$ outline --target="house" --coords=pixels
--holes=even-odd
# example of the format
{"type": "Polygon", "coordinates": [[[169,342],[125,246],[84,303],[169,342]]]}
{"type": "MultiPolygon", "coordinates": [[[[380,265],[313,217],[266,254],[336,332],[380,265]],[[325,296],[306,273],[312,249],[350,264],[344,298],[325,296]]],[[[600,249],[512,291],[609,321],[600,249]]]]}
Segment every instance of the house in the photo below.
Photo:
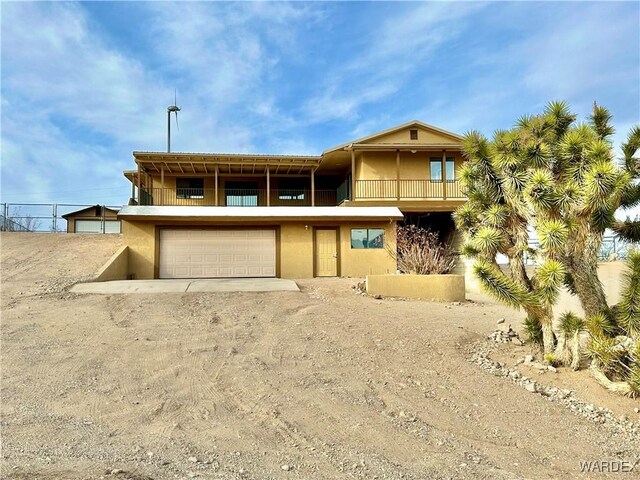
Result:
{"type": "Polygon", "coordinates": [[[318,276],[358,276],[396,272],[395,261],[386,249],[395,249],[395,225],[399,221],[435,228],[446,240],[454,230],[451,213],[465,201],[458,182],[458,171],[463,162],[460,136],[418,121],[408,123],[330,148],[318,156],[246,154],[133,152],[137,170],[123,172],[132,185],[131,201],[119,213],[125,242],[129,249],[130,278],[262,277],[303,278],[318,276]]]}
{"type": "Polygon", "coordinates": [[[118,210],[99,205],[95,205],[62,215],[62,218],[67,221],[67,233],[121,233],[121,227],[120,220],[117,219],[118,210]]]}

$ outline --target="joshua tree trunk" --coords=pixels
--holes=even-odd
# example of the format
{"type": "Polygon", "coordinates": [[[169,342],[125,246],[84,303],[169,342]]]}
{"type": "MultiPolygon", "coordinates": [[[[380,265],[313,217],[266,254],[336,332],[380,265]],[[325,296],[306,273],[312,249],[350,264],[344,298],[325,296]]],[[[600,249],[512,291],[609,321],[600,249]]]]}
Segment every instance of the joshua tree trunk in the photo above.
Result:
{"type": "Polygon", "coordinates": [[[608,307],[604,290],[597,273],[597,259],[588,258],[588,255],[582,255],[570,263],[570,270],[573,278],[577,296],[579,297],[587,318],[592,317],[606,311],[608,307]]]}
{"type": "Polygon", "coordinates": [[[553,357],[561,364],[566,365],[571,362],[572,355],[567,342],[567,337],[566,333],[560,331],[556,332],[557,344],[555,349],[553,353],[553,357]]]}

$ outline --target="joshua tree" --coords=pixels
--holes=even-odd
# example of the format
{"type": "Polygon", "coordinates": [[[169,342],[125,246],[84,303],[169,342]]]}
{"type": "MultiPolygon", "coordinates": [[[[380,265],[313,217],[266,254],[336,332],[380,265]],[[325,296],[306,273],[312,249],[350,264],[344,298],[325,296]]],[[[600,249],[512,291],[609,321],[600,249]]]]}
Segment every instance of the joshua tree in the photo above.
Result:
{"type": "Polygon", "coordinates": [[[640,258],[632,255],[626,293],[620,306],[609,307],[597,271],[598,254],[605,230],[613,226],[627,238],[638,240],[640,229],[638,222],[615,222],[614,213],[618,208],[640,202],[640,188],[634,182],[640,170],[635,154],[640,146],[640,127],[633,128],[623,149],[625,161],[619,166],[612,156],[610,114],[606,109],[595,104],[588,122],[579,124],[564,102],[551,102],[542,115],[521,117],[510,131],[497,131],[491,142],[474,130],[465,136],[462,150],[468,161],[460,174],[469,201],[455,212],[456,225],[467,235],[462,254],[475,259],[474,272],[488,292],[507,305],[523,308],[527,315],[525,326],[531,338],[540,342],[548,359],[578,368],[581,360],[580,338],[584,332],[591,332],[590,351],[597,378],[609,387],[631,394],[640,391],[640,367],[636,360],[640,328],[640,258]],[[587,319],[581,319],[569,311],[554,326],[553,307],[563,285],[579,297],[587,319]],[[540,245],[535,251],[528,246],[529,228],[535,229],[540,245]],[[509,268],[505,274],[496,261],[498,252],[509,257],[509,268]],[[526,256],[535,256],[537,265],[532,276],[525,269],[526,256]],[[613,358],[613,347],[625,352],[613,358]],[[623,379],[623,386],[610,382],[623,379]],[[634,387],[632,371],[638,378],[634,387]]]}

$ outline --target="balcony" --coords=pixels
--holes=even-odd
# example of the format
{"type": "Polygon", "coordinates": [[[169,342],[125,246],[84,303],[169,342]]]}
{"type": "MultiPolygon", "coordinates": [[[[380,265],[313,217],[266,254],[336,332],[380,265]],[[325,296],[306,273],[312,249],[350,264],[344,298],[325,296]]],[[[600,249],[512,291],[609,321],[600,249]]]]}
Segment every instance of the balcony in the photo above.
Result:
{"type": "MultiPolygon", "coordinates": [[[[176,189],[160,188],[143,189],[140,196],[140,205],[177,206],[336,206],[349,199],[351,186],[345,181],[340,187],[334,190],[315,190],[312,197],[312,189],[294,189],[290,190],[280,189],[244,189],[180,188],[176,189]]],[[[356,180],[355,185],[355,201],[404,201],[463,200],[467,197],[462,193],[458,179],[444,182],[432,180],[356,180]]]]}
{"type": "Polygon", "coordinates": [[[140,198],[140,205],[175,206],[313,206],[336,206],[345,199],[338,197],[338,190],[315,190],[314,194],[315,198],[313,202],[311,189],[281,190],[272,189],[267,193],[267,189],[220,189],[216,192],[214,188],[180,188],[176,189],[160,188],[150,188],[142,191],[140,198]]]}
{"type": "Polygon", "coordinates": [[[355,184],[355,200],[431,200],[464,199],[466,198],[462,191],[460,184],[458,180],[450,180],[445,182],[438,180],[418,179],[420,180],[357,180],[355,184]]]}

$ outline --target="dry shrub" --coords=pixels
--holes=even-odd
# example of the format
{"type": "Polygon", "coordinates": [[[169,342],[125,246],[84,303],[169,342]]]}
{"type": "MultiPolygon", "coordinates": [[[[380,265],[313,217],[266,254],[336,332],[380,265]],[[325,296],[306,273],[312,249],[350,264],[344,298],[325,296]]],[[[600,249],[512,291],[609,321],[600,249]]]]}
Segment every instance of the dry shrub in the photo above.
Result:
{"type": "Polygon", "coordinates": [[[447,244],[440,242],[437,234],[429,230],[412,225],[398,226],[396,230],[397,247],[395,251],[388,249],[390,254],[396,259],[397,267],[401,273],[410,274],[449,274],[455,266],[455,255],[447,244]]]}

